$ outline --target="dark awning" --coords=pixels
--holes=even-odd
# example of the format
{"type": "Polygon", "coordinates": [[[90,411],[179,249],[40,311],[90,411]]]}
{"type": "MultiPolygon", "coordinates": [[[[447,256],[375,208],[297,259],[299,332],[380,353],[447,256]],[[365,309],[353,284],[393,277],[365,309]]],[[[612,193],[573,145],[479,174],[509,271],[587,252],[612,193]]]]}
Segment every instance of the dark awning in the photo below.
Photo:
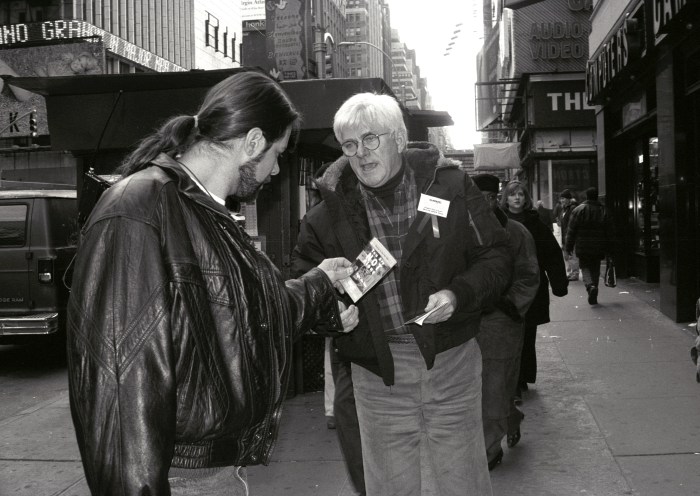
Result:
{"type": "MultiPolygon", "coordinates": [[[[90,75],[62,77],[12,77],[11,84],[42,95],[46,98],[51,146],[57,150],[69,150],[75,152],[95,150],[100,142],[100,149],[129,149],[173,115],[195,113],[207,90],[223,79],[244,69],[219,70],[157,73],[90,75]]],[[[302,141],[311,144],[311,140],[319,138],[319,133],[309,132],[315,130],[326,130],[320,138],[323,142],[332,128],[333,116],[344,100],[359,92],[373,92],[394,95],[381,78],[353,78],[291,81],[282,81],[282,86],[302,114],[302,129],[308,132],[302,134],[302,141]]],[[[416,125],[431,127],[453,124],[447,112],[417,111],[405,111],[409,127],[416,125]]]]}

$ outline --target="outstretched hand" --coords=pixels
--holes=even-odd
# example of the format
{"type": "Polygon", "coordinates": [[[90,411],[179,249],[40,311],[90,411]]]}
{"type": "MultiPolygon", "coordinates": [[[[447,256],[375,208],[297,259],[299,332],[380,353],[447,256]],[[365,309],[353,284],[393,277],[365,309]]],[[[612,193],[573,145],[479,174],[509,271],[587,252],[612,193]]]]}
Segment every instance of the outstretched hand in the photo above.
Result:
{"type": "Polygon", "coordinates": [[[425,319],[424,323],[436,323],[443,322],[449,319],[456,309],[457,299],[455,294],[450,290],[445,289],[437,292],[429,296],[428,303],[423,312],[428,312],[438,307],[440,307],[425,319]]]}
{"type": "Polygon", "coordinates": [[[353,273],[353,268],[352,263],[343,257],[324,259],[317,267],[324,271],[335,287],[340,293],[345,293],[342,285],[339,281],[348,277],[353,273]]]}

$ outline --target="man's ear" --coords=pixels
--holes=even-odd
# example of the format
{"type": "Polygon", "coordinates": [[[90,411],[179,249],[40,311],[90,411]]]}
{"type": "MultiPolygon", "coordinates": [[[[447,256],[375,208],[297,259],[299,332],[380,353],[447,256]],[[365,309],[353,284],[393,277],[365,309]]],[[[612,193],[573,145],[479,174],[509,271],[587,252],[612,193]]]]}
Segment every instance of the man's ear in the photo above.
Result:
{"type": "Polygon", "coordinates": [[[402,153],[405,149],[407,145],[407,139],[405,134],[399,131],[398,130],[395,134],[395,138],[397,145],[399,154],[400,153],[402,153]]]}
{"type": "Polygon", "coordinates": [[[244,150],[246,154],[253,158],[257,157],[266,147],[266,139],[263,134],[262,129],[255,127],[248,131],[246,135],[244,143],[244,150]]]}

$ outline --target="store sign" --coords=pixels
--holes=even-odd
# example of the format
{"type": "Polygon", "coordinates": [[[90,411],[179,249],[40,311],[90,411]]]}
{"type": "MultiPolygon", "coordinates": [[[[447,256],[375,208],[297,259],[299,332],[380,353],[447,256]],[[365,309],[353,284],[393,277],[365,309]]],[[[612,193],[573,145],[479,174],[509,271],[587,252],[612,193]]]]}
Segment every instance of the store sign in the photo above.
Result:
{"type": "Polygon", "coordinates": [[[581,22],[541,22],[539,23],[532,23],[530,32],[531,46],[531,54],[533,59],[566,59],[573,58],[580,59],[587,56],[588,31],[581,22]]]}
{"type": "Polygon", "coordinates": [[[529,91],[532,97],[532,106],[529,112],[529,125],[539,128],[595,127],[595,116],[593,108],[587,104],[585,96],[585,85],[583,80],[565,80],[557,81],[532,82],[529,91]]]}
{"type": "Polygon", "coordinates": [[[700,1],[696,0],[652,0],[653,26],[654,35],[657,42],[662,39],[664,34],[670,30],[670,26],[680,19],[685,12],[691,9],[691,6],[700,7],[700,1]]]}
{"type": "Polygon", "coordinates": [[[78,20],[55,20],[38,23],[18,24],[0,26],[0,48],[7,46],[15,47],[25,44],[41,42],[53,42],[77,38],[100,37],[106,49],[117,55],[158,72],[166,72],[181,71],[185,69],[131,43],[84,21],[78,20]]]}
{"type": "Polygon", "coordinates": [[[639,57],[640,53],[639,33],[636,19],[625,19],[622,23],[603,44],[593,57],[588,61],[586,71],[586,89],[588,102],[592,103],[596,101],[601,93],[608,87],[614,78],[618,75],[629,65],[630,61],[639,57]]]}
{"type": "Polygon", "coordinates": [[[307,0],[280,0],[278,4],[273,1],[267,2],[266,21],[266,30],[268,67],[272,75],[281,80],[305,79],[307,72],[307,56],[305,38],[307,33],[306,12],[307,0]]]}

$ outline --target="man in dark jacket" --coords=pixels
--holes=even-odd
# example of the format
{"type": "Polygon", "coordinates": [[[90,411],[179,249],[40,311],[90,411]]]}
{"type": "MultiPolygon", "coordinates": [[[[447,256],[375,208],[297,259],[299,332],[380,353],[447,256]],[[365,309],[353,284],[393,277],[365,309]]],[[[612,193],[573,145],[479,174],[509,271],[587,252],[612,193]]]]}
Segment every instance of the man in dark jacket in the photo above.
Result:
{"type": "Polygon", "coordinates": [[[305,215],[294,256],[294,270],[301,271],[332,255],[354,259],[371,239],[376,237],[399,263],[372,289],[358,301],[361,321],[353,333],[334,340],[339,357],[352,362],[352,378],[361,435],[367,494],[419,495],[434,490],[438,482],[443,494],[491,494],[481,420],[481,357],[476,339],[482,309],[498,300],[510,281],[512,267],[507,246],[507,236],[478,189],[464,172],[453,166],[442,166],[438,150],[425,142],[410,147],[400,107],[391,96],[365,93],[353,96],[341,106],[335,116],[334,131],[345,155],[327,169],[319,186],[324,200],[305,215]],[[432,312],[421,326],[405,322],[425,312],[432,312]]]}
{"type": "Polygon", "coordinates": [[[357,322],[356,308],[340,312],[332,282],[349,275],[349,260],[326,261],[299,279],[285,282],[269,258],[257,249],[226,208],[224,198],[232,196],[243,202],[254,198],[264,182],[279,170],[276,157],[285,150],[298,115],[280,86],[268,76],[253,71],[234,74],[211,89],[196,116],[175,116],[127,157],[123,170],[124,178],[104,192],[82,231],[68,307],[67,357],[71,413],[88,485],[93,495],[176,495],[207,494],[248,495],[243,466],[268,462],[278,429],[282,402],[289,379],[292,342],[305,331],[324,324],[329,331],[349,329],[357,322]]]}
{"type": "Polygon", "coordinates": [[[575,250],[581,269],[585,286],[588,293],[588,304],[597,304],[598,287],[600,272],[600,262],[610,251],[610,242],[612,238],[612,225],[604,207],[598,200],[598,190],[594,187],[586,189],[586,196],[587,200],[573,210],[568,226],[565,246],[567,253],[571,254],[575,250]]]}
{"type": "Polygon", "coordinates": [[[576,208],[577,204],[570,190],[566,189],[560,193],[560,203],[561,207],[558,214],[557,221],[560,227],[561,241],[562,250],[564,253],[567,271],[567,277],[569,281],[579,281],[579,261],[575,254],[566,254],[566,234],[572,211],[576,208]]]}

